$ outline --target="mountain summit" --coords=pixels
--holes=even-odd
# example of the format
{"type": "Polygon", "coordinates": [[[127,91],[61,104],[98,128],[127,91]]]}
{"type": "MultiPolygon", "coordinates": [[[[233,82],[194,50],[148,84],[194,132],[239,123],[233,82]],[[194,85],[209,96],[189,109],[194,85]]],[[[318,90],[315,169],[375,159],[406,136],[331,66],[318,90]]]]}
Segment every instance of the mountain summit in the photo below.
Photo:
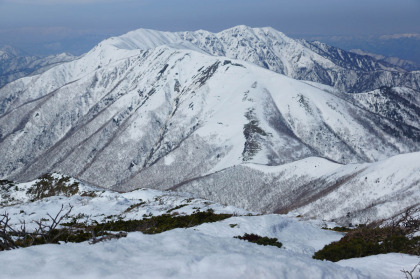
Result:
{"type": "Polygon", "coordinates": [[[193,32],[179,32],[175,33],[141,29],[136,30],[119,37],[112,38],[103,42],[118,48],[129,49],[148,49],[163,45],[171,45],[193,49],[199,49],[211,55],[228,57],[253,63],[278,73],[286,75],[295,79],[312,81],[332,86],[340,90],[348,92],[360,92],[373,90],[383,86],[402,86],[418,90],[420,89],[420,73],[407,71],[389,61],[378,60],[372,57],[349,52],[318,42],[311,42],[299,39],[293,39],[270,27],[256,28],[241,25],[216,33],[201,30],[193,32]]]}

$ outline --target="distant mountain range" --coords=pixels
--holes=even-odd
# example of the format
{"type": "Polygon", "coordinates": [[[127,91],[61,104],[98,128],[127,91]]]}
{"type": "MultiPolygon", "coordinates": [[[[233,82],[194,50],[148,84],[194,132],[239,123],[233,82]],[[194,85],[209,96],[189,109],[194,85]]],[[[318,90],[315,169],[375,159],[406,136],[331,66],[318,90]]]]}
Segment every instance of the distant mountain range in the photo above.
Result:
{"type": "Polygon", "coordinates": [[[361,55],[373,57],[375,59],[379,61],[385,62],[399,67],[405,70],[409,71],[413,71],[420,70],[420,65],[412,61],[402,59],[395,57],[389,57],[382,55],[372,53],[364,51],[360,49],[353,49],[349,52],[355,53],[361,55]]]}
{"type": "Polygon", "coordinates": [[[56,171],[79,178],[92,184],[123,191],[144,187],[192,192],[219,202],[230,203],[251,210],[274,212],[302,211],[305,215],[338,220],[343,223],[391,217],[408,207],[418,204],[420,159],[420,117],[419,72],[408,72],[398,66],[368,56],[351,53],[319,43],[292,39],[271,28],[254,28],[240,26],[215,34],[205,31],[172,33],[141,29],[103,41],[85,55],[66,63],[62,63],[38,75],[28,76],[9,83],[0,90],[0,177],[21,181],[31,180],[43,173],[56,171]],[[410,161],[403,170],[393,166],[410,161]]]}
{"type": "MultiPolygon", "coordinates": [[[[359,49],[375,55],[382,55],[386,57],[397,57],[400,59],[413,62],[418,66],[420,65],[420,34],[414,33],[404,33],[400,34],[374,35],[336,35],[304,36],[310,41],[316,40],[347,50],[359,49]]],[[[417,67],[412,70],[420,70],[420,67],[417,67]]]]}
{"type": "Polygon", "coordinates": [[[21,53],[21,52],[10,46],[5,46],[0,49],[0,88],[6,84],[20,78],[30,75],[34,75],[39,74],[61,63],[68,62],[76,58],[70,54],[64,53],[56,55],[51,55],[46,57],[32,56],[28,56],[21,53]]]}

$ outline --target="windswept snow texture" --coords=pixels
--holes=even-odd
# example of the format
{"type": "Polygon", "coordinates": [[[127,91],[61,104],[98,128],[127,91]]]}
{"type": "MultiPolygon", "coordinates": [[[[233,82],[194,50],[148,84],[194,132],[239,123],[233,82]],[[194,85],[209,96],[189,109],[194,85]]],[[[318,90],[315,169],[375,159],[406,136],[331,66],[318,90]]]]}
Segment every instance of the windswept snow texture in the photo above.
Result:
{"type": "MultiPolygon", "coordinates": [[[[0,89],[0,177],[22,181],[32,180],[44,173],[56,171],[76,177],[98,186],[120,190],[146,188],[186,190],[219,201],[225,201],[254,211],[285,212],[304,206],[350,181],[363,171],[364,164],[386,159],[393,155],[420,151],[420,99],[417,91],[401,87],[393,88],[384,87],[367,93],[347,94],[326,85],[307,81],[299,81],[243,61],[208,54],[190,40],[179,39],[180,33],[168,33],[146,30],[140,30],[102,42],[85,55],[73,61],[61,64],[39,75],[22,78],[0,89]],[[310,174],[304,160],[314,161],[321,171],[310,174]],[[263,174],[253,166],[271,166],[276,170],[275,174],[263,174]],[[339,164],[360,164],[355,172],[339,164]]],[[[404,184],[392,184],[396,192],[418,189],[417,176],[405,177],[404,184]]],[[[239,27],[218,34],[228,34],[241,30],[242,37],[251,32],[272,34],[274,30],[239,27]]],[[[399,211],[412,204],[411,200],[407,198],[397,206],[399,211]]],[[[368,199],[357,209],[362,211],[372,201],[368,199]]],[[[418,160],[413,160],[413,173],[418,170],[418,160]]],[[[389,215],[371,213],[372,218],[389,215]]],[[[342,213],[338,213],[330,218],[342,218],[342,213]]],[[[246,50],[239,47],[235,50],[240,53],[246,50]]],[[[196,34],[208,34],[202,30],[196,34]]],[[[181,33],[185,36],[197,33],[181,33]]]]}
{"type": "MultiPolygon", "coordinates": [[[[19,227],[24,219],[29,231],[37,220],[45,218],[47,213],[54,215],[64,205],[66,210],[70,204],[74,206],[70,216],[64,222],[77,218],[79,222],[140,219],[146,216],[157,216],[165,213],[186,215],[198,210],[204,211],[210,208],[217,213],[228,213],[238,215],[215,223],[206,223],[196,227],[185,229],[177,229],[154,235],[148,235],[137,232],[128,233],[127,237],[93,244],[83,243],[66,243],[36,246],[0,252],[0,265],[2,278],[165,278],[399,278],[401,269],[411,269],[416,263],[417,257],[399,254],[390,254],[342,261],[335,263],[311,259],[314,252],[333,241],[339,240],[344,234],[320,228],[325,226],[332,227],[336,224],[317,221],[304,221],[298,218],[279,215],[241,216],[248,215],[247,211],[238,208],[222,205],[196,198],[188,194],[142,189],[127,193],[120,193],[89,186],[74,179],[69,179],[66,184],[79,183],[77,192],[69,196],[59,195],[31,201],[27,190],[34,186],[37,181],[12,185],[5,193],[0,191],[1,210],[9,213],[14,226],[19,227]],[[282,248],[256,245],[233,237],[249,233],[276,238],[283,243],[282,248]],[[386,269],[380,267],[379,260],[386,269]]],[[[52,174],[53,178],[58,180],[64,177],[58,174],[52,174]]]]}

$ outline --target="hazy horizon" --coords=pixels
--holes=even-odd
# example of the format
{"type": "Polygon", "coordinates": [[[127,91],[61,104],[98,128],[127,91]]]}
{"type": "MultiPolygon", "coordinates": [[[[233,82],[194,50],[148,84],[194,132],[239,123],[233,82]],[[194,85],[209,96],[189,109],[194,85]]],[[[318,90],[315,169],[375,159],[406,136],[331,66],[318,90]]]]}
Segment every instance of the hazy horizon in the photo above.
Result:
{"type": "MultiPolygon", "coordinates": [[[[256,27],[270,26],[294,38],[317,39],[340,47],[357,48],[365,40],[393,41],[392,36],[396,37],[408,34],[415,34],[410,40],[417,40],[420,45],[420,0],[403,0],[397,1],[385,0],[357,1],[325,0],[313,1],[309,0],[287,1],[261,0],[263,1],[237,0],[225,1],[215,0],[211,1],[171,0],[156,1],[144,0],[62,0],[58,3],[52,0],[0,0],[0,45],[12,45],[32,54],[47,54],[65,51],[75,54],[83,53],[105,38],[120,35],[139,28],[145,28],[166,31],[192,31],[200,29],[216,32],[241,24],[256,27]],[[386,40],[380,38],[385,35],[390,37],[386,40]]],[[[389,55],[395,55],[394,51],[388,51],[389,55]]],[[[416,54],[410,58],[415,58],[420,55],[416,54]]],[[[411,57],[401,57],[407,59],[411,57]]]]}

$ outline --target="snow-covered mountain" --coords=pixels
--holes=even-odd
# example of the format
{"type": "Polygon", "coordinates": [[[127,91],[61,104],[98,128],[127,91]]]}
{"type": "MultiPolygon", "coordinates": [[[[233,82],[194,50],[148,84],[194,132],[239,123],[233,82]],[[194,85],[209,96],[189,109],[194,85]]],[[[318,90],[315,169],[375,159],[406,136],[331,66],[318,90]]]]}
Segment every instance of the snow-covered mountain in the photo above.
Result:
{"type": "Polygon", "coordinates": [[[0,88],[6,84],[13,81],[26,76],[39,74],[61,63],[68,62],[75,59],[75,56],[65,53],[55,55],[51,55],[46,57],[30,56],[26,56],[22,54],[17,50],[10,46],[5,46],[0,49],[0,88]]]}
{"type": "MultiPolygon", "coordinates": [[[[226,202],[252,210],[284,212],[303,208],[305,215],[316,214],[304,210],[312,203],[321,209],[315,212],[326,212],[316,202],[341,185],[357,186],[365,173],[374,173],[376,161],[387,159],[394,163],[392,155],[420,151],[420,98],[417,91],[400,87],[390,88],[386,87],[366,93],[344,93],[332,87],[309,81],[299,81],[248,62],[209,54],[210,50],[224,49],[224,55],[240,58],[257,63],[251,59],[256,53],[248,53],[249,47],[242,47],[235,35],[248,37],[251,31],[275,45],[288,41],[295,46],[299,43],[270,28],[256,29],[238,27],[216,34],[220,39],[212,41],[211,33],[200,31],[189,33],[168,33],[146,30],[138,30],[119,37],[106,40],[78,59],[52,68],[39,75],[22,78],[0,89],[0,177],[24,181],[31,180],[46,172],[58,171],[84,180],[95,185],[120,190],[129,190],[141,187],[189,191],[217,201],[226,202]],[[224,36],[238,42],[229,47],[219,44],[224,36]],[[313,173],[307,174],[312,167],[318,167],[313,173]],[[268,174],[258,166],[269,169],[268,174]]],[[[418,159],[412,159],[410,175],[398,182],[388,184],[393,189],[378,193],[376,184],[368,179],[367,188],[379,196],[368,196],[356,206],[358,214],[349,216],[344,208],[330,212],[329,218],[343,222],[388,217],[415,204],[415,200],[404,196],[392,211],[366,211],[372,202],[387,203],[396,196],[418,190],[418,159]]],[[[333,68],[333,62],[311,52],[300,42],[303,52],[312,55],[300,57],[301,62],[317,57],[333,68]]],[[[292,69],[295,64],[290,62],[284,69],[292,69]]],[[[265,50],[263,43],[255,51],[265,50]]],[[[417,152],[405,156],[420,157],[417,152]]]]}
{"type": "Polygon", "coordinates": [[[332,86],[343,91],[352,92],[360,92],[373,90],[383,86],[401,86],[420,90],[420,74],[416,72],[408,72],[400,67],[386,61],[378,60],[372,57],[349,52],[318,42],[311,42],[289,38],[284,34],[272,28],[253,28],[245,26],[238,26],[218,33],[212,33],[202,30],[191,32],[183,32],[173,33],[142,29],[130,32],[120,37],[112,38],[103,43],[126,49],[147,49],[169,44],[180,45],[193,49],[197,48],[209,54],[247,61],[279,73],[286,75],[295,79],[312,81],[332,86]]]}

